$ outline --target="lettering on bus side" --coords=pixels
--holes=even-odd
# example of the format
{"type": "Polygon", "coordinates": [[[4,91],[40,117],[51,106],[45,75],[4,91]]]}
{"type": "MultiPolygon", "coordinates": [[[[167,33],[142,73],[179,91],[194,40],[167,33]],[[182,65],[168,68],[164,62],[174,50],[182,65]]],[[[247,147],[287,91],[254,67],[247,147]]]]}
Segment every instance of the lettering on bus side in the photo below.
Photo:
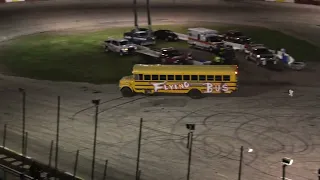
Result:
{"type": "Polygon", "coordinates": [[[216,92],[225,92],[229,90],[228,85],[226,84],[219,84],[205,83],[204,85],[206,86],[206,90],[205,93],[211,93],[215,91],[216,92]]]}
{"type": "MultiPolygon", "coordinates": [[[[154,92],[158,92],[160,90],[178,90],[187,89],[192,86],[190,83],[186,82],[175,84],[167,84],[166,80],[165,82],[159,83],[151,83],[154,87],[154,92]]],[[[201,84],[206,87],[206,91],[205,89],[204,93],[221,92],[225,92],[229,90],[227,84],[219,84],[207,83],[201,84]]]]}
{"type": "Polygon", "coordinates": [[[190,87],[190,84],[187,82],[177,84],[173,84],[169,85],[165,84],[168,82],[164,81],[166,82],[158,83],[151,83],[154,87],[154,91],[157,92],[162,89],[165,90],[173,90],[186,89],[190,87]]]}

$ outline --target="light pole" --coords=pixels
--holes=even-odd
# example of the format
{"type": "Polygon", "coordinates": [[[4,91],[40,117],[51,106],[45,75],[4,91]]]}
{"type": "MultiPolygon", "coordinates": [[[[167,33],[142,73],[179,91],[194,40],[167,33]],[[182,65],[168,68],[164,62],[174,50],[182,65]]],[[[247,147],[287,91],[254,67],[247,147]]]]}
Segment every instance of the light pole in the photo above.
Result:
{"type": "Polygon", "coordinates": [[[190,180],[191,163],[192,151],[193,136],[193,132],[195,129],[195,124],[186,124],[186,127],[189,131],[188,135],[187,148],[189,149],[188,164],[187,179],[188,180],[190,180]]]}
{"type": "MultiPolygon", "coordinates": [[[[238,180],[241,180],[242,172],[243,157],[243,153],[244,149],[242,145],[241,147],[240,150],[240,154],[239,169],[238,176],[238,180]]],[[[253,151],[253,149],[249,148],[248,147],[248,151],[249,153],[253,151]]]]}
{"type": "Polygon", "coordinates": [[[98,119],[98,115],[100,100],[98,99],[96,100],[92,100],[92,102],[95,106],[95,121],[94,136],[93,151],[92,167],[91,176],[91,180],[94,180],[94,175],[95,163],[96,149],[97,133],[98,119]]]}
{"type": "Polygon", "coordinates": [[[283,180],[287,179],[285,178],[286,174],[286,166],[288,166],[292,165],[293,161],[292,159],[286,157],[282,159],[282,165],[283,163],[282,168],[282,180],[283,180]]]}

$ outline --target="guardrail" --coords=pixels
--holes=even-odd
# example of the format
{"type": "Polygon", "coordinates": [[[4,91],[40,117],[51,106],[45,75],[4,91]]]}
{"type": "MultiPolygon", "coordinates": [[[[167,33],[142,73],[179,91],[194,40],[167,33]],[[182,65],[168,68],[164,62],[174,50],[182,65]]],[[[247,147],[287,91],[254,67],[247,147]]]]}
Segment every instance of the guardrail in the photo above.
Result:
{"type": "Polygon", "coordinates": [[[16,177],[20,177],[19,178],[23,176],[25,180],[34,180],[34,178],[30,176],[26,175],[25,174],[10,168],[5,166],[1,164],[0,165],[0,169],[3,169],[5,173],[4,178],[5,180],[7,176],[6,172],[7,173],[8,173],[16,177]]]}
{"type": "Polygon", "coordinates": [[[31,166],[33,164],[40,168],[42,173],[48,175],[47,177],[56,177],[60,180],[68,180],[72,179],[77,180],[82,180],[82,178],[77,177],[67,172],[61,171],[62,170],[57,170],[33,159],[30,157],[23,156],[23,155],[5,147],[1,146],[0,147],[0,156],[1,154],[0,160],[0,164],[7,169],[9,169],[17,173],[22,174],[24,171],[27,176],[31,177],[30,174],[29,169],[31,166]]]}

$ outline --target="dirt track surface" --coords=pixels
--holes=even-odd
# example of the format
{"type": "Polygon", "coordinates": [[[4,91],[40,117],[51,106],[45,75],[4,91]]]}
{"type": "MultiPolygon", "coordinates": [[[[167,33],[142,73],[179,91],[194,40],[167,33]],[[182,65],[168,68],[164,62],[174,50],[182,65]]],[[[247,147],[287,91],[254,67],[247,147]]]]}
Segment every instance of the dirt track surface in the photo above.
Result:
{"type": "MultiPolygon", "coordinates": [[[[139,119],[144,118],[141,160],[142,180],[185,179],[187,167],[186,130],[185,123],[196,123],[193,151],[192,168],[192,179],[199,180],[215,179],[220,180],[237,178],[239,151],[240,146],[253,149],[252,153],[245,152],[244,156],[243,179],[252,180],[256,179],[263,180],[278,179],[281,175],[281,166],[280,161],[282,157],[292,157],[295,163],[287,171],[287,177],[296,180],[315,179],[320,157],[320,112],[320,86],[316,81],[318,65],[312,65],[306,72],[276,72],[256,67],[252,63],[242,62],[240,73],[241,85],[239,94],[228,97],[210,97],[199,100],[192,100],[183,96],[174,97],[170,96],[164,97],[159,96],[149,97],[139,96],[127,99],[121,98],[116,85],[105,85],[99,86],[83,83],[58,83],[5,76],[0,75],[0,116],[1,124],[8,123],[8,147],[20,151],[21,137],[21,96],[17,89],[24,87],[27,91],[27,130],[29,134],[29,155],[45,162],[48,162],[50,141],[55,138],[56,99],[58,95],[62,96],[60,167],[71,172],[76,150],[80,149],[79,175],[89,180],[92,151],[93,123],[93,111],[91,100],[97,98],[101,99],[97,153],[97,178],[102,176],[104,160],[109,159],[109,178],[123,180],[134,179],[139,119]],[[289,88],[295,90],[293,98],[287,95],[289,88]]],[[[89,3],[81,2],[63,2],[59,0],[52,2],[44,2],[33,4],[0,5],[0,35],[7,38],[27,33],[78,27],[79,28],[105,27],[113,25],[132,25],[131,9],[121,6],[114,1],[89,3]]],[[[177,1],[176,7],[170,9],[164,0],[151,12],[155,23],[182,22],[189,20],[223,21],[237,23],[262,24],[280,29],[289,29],[300,32],[291,32],[299,35],[308,32],[309,36],[304,38],[317,42],[315,24],[320,24],[319,9],[313,6],[281,5],[268,4],[260,2],[229,2],[215,1],[206,7],[192,8],[186,2],[181,9],[182,4],[177,1]],[[289,25],[279,28],[279,24],[289,25]]]]}

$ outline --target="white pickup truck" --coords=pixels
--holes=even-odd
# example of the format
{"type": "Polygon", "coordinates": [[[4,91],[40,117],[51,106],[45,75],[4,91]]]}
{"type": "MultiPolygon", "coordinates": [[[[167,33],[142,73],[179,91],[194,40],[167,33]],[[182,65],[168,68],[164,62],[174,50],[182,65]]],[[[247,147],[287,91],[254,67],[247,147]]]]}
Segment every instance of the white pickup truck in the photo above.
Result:
{"type": "Polygon", "coordinates": [[[129,42],[128,40],[124,39],[115,39],[109,38],[108,40],[104,41],[104,48],[105,52],[115,52],[119,53],[120,56],[131,54],[133,54],[138,49],[136,45],[129,42]]]}

